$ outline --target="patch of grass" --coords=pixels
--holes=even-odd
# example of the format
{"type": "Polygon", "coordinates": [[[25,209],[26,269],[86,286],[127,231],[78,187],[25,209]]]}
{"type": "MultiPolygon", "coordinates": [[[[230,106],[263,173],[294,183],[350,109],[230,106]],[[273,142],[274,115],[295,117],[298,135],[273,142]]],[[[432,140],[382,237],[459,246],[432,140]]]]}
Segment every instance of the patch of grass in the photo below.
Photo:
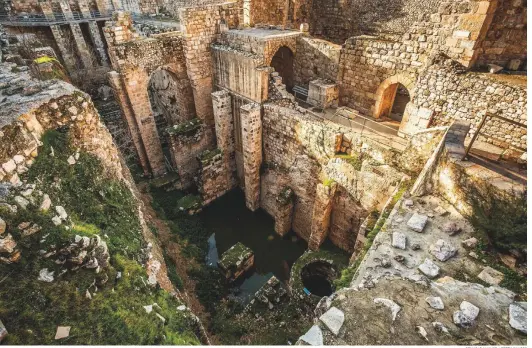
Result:
{"type": "Polygon", "coordinates": [[[195,293],[198,299],[207,310],[212,313],[215,313],[216,309],[216,304],[220,303],[224,297],[228,296],[228,290],[226,286],[226,282],[225,277],[221,274],[217,268],[213,268],[202,265],[201,266],[192,268],[187,271],[189,276],[196,281],[195,293]]]}
{"type": "Polygon", "coordinates": [[[362,167],[363,162],[366,157],[365,153],[362,152],[355,155],[347,155],[339,154],[335,156],[344,160],[349,164],[352,165],[355,170],[360,171],[362,167]]]}
{"type": "Polygon", "coordinates": [[[22,256],[19,262],[10,265],[0,264],[0,316],[9,333],[4,342],[8,344],[40,344],[97,345],[136,344],[147,345],[164,344],[179,345],[200,343],[195,333],[194,319],[175,309],[181,304],[176,298],[159,288],[152,288],[147,283],[146,271],[137,261],[141,256],[142,239],[136,201],[125,184],[106,176],[103,166],[96,157],[82,151],[76,165],[69,165],[66,160],[74,152],[69,145],[67,130],[63,132],[53,131],[45,133],[43,140],[44,145],[30,170],[22,178],[37,184],[37,189],[49,194],[53,203],[51,211],[45,213],[38,211],[37,205],[31,205],[25,210],[19,209],[18,213],[2,215],[18,243],[22,256]],[[87,236],[99,235],[107,243],[111,255],[110,266],[97,273],[91,269],[70,270],[55,263],[55,257],[45,258],[40,256],[39,250],[50,250],[53,244],[58,248],[70,244],[75,234],[87,236]],[[72,219],[73,227],[67,230],[64,225],[56,226],[51,222],[55,205],[62,205],[72,219]],[[24,239],[15,227],[22,221],[30,221],[41,225],[42,231],[24,239]],[[57,326],[71,326],[70,337],[58,341],[54,339],[57,326]],[[50,283],[38,281],[39,271],[44,268],[54,272],[54,281],[50,283]],[[146,313],[143,306],[154,304],[154,312],[146,313]],[[165,318],[165,324],[157,317],[156,313],[165,318]],[[117,280],[117,273],[121,271],[121,277],[117,280]],[[88,290],[92,299],[87,298],[88,290]]]}

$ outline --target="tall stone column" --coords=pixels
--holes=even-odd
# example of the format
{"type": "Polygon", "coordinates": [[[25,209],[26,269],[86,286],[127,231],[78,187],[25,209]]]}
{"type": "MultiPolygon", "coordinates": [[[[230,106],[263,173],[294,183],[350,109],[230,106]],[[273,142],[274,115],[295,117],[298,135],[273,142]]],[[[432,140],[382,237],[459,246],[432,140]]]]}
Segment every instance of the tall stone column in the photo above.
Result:
{"type": "Polygon", "coordinates": [[[243,105],[240,109],[242,132],[243,159],[246,205],[250,210],[254,211],[258,209],[260,205],[260,169],[262,161],[262,135],[261,108],[259,104],[254,103],[243,105]]]}
{"type": "Polygon", "coordinates": [[[316,195],[313,208],[311,231],[311,235],[308,244],[309,249],[314,250],[318,250],[320,246],[326,238],[329,231],[333,201],[336,190],[336,183],[333,182],[331,185],[326,185],[319,183],[316,188],[316,195]]]}
{"type": "Polygon", "coordinates": [[[66,39],[60,26],[58,25],[51,25],[50,28],[53,36],[59,49],[62,58],[66,68],[69,73],[74,73],[76,70],[76,58],[74,53],[72,49],[71,43],[66,39]]]}
{"type": "Polygon", "coordinates": [[[128,98],[121,79],[120,74],[115,71],[108,72],[108,80],[112,89],[113,89],[114,95],[119,104],[133,142],[145,175],[149,175],[150,171],[150,167],[140,134],[140,131],[135,119],[133,112],[130,106],[128,98]]]}
{"type": "Polygon", "coordinates": [[[92,54],[89,49],[86,42],[81,30],[79,23],[70,23],[71,32],[78,51],[84,68],[89,69],[94,66],[94,62],[92,58],[92,54]]]}
{"type": "Polygon", "coordinates": [[[108,57],[107,56],[106,51],[101,35],[99,28],[96,21],[88,21],[89,28],[89,32],[95,48],[96,53],[100,60],[101,65],[106,67],[110,66],[108,57]]]}
{"type": "Polygon", "coordinates": [[[235,173],[236,169],[235,156],[234,131],[234,121],[232,111],[231,95],[226,91],[219,91],[212,93],[212,99],[216,134],[217,146],[222,152],[223,159],[227,177],[227,183],[232,187],[236,185],[236,177],[235,173]]]}

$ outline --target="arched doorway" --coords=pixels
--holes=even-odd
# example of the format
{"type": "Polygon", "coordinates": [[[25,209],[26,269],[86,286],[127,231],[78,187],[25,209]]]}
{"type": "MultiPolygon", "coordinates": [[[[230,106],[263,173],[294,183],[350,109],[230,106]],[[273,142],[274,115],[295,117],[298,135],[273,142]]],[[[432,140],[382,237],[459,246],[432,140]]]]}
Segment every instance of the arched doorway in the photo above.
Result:
{"type": "Polygon", "coordinates": [[[387,117],[399,123],[401,122],[407,105],[411,100],[409,91],[403,84],[399,83],[395,83],[391,84],[385,88],[380,98],[376,115],[375,114],[376,118],[380,118],[387,117]]]}
{"type": "Polygon", "coordinates": [[[294,55],[290,48],[286,46],[280,47],[272,58],[270,66],[274,68],[279,74],[282,78],[288,92],[292,93],[294,85],[294,73],[293,69],[294,55]]]}

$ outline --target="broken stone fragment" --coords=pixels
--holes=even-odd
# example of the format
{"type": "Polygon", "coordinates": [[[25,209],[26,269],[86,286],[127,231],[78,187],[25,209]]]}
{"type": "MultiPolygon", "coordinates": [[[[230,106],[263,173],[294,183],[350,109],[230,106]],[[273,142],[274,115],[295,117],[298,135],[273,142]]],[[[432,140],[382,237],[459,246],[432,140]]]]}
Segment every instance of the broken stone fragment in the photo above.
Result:
{"type": "Polygon", "coordinates": [[[436,243],[431,245],[430,248],[430,253],[440,261],[444,262],[445,261],[446,261],[455,255],[457,251],[451,244],[441,239],[439,239],[436,243]]]}
{"type": "Polygon", "coordinates": [[[44,268],[40,270],[38,280],[40,281],[49,282],[53,282],[54,279],[53,274],[54,276],[54,271],[48,271],[48,268],[44,268]]]}
{"type": "Polygon", "coordinates": [[[21,196],[16,196],[14,199],[16,204],[21,208],[24,209],[26,209],[30,202],[25,198],[21,196]]]}
{"type": "Polygon", "coordinates": [[[8,335],[8,332],[2,321],[0,319],[0,343],[2,342],[4,338],[8,335]]]}
{"type": "Polygon", "coordinates": [[[504,279],[504,274],[488,266],[487,266],[476,276],[480,279],[491,285],[499,285],[504,279]]]}
{"type": "Polygon", "coordinates": [[[39,225],[35,224],[34,224],[29,228],[25,229],[22,233],[23,238],[24,237],[27,237],[32,235],[40,231],[41,231],[41,227],[39,225]]]}
{"type": "Polygon", "coordinates": [[[68,217],[68,215],[65,210],[62,206],[56,206],[55,209],[58,215],[62,220],[66,220],[68,217]]]}
{"type": "Polygon", "coordinates": [[[392,317],[392,321],[395,321],[397,315],[401,309],[401,308],[398,304],[391,300],[382,298],[374,298],[374,303],[378,304],[382,304],[387,307],[391,310],[392,317]]]}
{"type": "Polygon", "coordinates": [[[177,307],[177,310],[181,311],[185,311],[187,307],[185,305],[181,305],[177,307]]]}
{"type": "Polygon", "coordinates": [[[437,332],[441,332],[446,333],[448,334],[449,332],[447,328],[443,323],[439,322],[432,322],[432,324],[434,328],[437,332]]]}
{"type": "Polygon", "coordinates": [[[56,340],[64,338],[69,337],[69,333],[71,328],[70,326],[58,326],[56,332],[55,338],[56,340]]]}
{"type": "Polygon", "coordinates": [[[303,336],[298,339],[312,346],[323,346],[323,334],[321,329],[318,325],[313,325],[303,336]]]}
{"type": "Polygon", "coordinates": [[[454,312],[453,317],[453,321],[457,326],[464,327],[468,327],[472,326],[480,311],[480,309],[474,305],[466,301],[462,301],[460,305],[460,310],[454,312]]]}
{"type": "Polygon", "coordinates": [[[61,219],[60,217],[56,215],[57,216],[52,217],[52,222],[53,222],[55,226],[57,226],[61,225],[61,219]]]}
{"type": "Polygon", "coordinates": [[[153,305],[145,305],[147,306],[143,306],[143,307],[148,314],[152,312],[153,310],[153,305]]]}
{"type": "Polygon", "coordinates": [[[418,268],[421,272],[429,278],[434,278],[439,275],[440,268],[430,260],[429,259],[425,259],[424,261],[418,268]]]}
{"type": "Polygon", "coordinates": [[[414,206],[414,201],[411,199],[406,199],[404,202],[404,206],[406,207],[410,207],[414,206]]]}
{"type": "Polygon", "coordinates": [[[4,233],[6,231],[7,225],[5,221],[1,218],[0,219],[0,235],[4,233]]]}
{"type": "Polygon", "coordinates": [[[344,322],[345,318],[344,313],[339,309],[335,307],[331,307],[330,309],[319,318],[321,322],[323,322],[332,333],[337,336],[344,322]]]}
{"type": "Polygon", "coordinates": [[[429,218],[425,215],[414,213],[410,219],[408,220],[407,225],[409,228],[415,231],[420,233],[424,231],[423,230],[429,218]]]}
{"type": "Polygon", "coordinates": [[[414,243],[411,245],[411,249],[415,251],[420,250],[421,248],[420,244],[418,243],[414,243]]]}
{"type": "Polygon", "coordinates": [[[405,250],[406,248],[406,237],[403,233],[397,232],[393,232],[392,237],[392,246],[399,249],[405,250]]]}
{"type": "Polygon", "coordinates": [[[466,248],[471,249],[476,247],[478,243],[478,241],[476,238],[472,237],[472,238],[467,239],[463,241],[462,240],[462,245],[466,248]]]}
{"type": "Polygon", "coordinates": [[[67,161],[69,165],[73,165],[77,162],[76,161],[74,157],[74,155],[73,157],[72,155],[68,157],[67,161]]]}
{"type": "Polygon", "coordinates": [[[158,313],[155,313],[156,316],[161,320],[163,324],[166,322],[166,319],[158,313]]]}
{"type": "Polygon", "coordinates": [[[17,245],[11,234],[7,234],[5,238],[1,239],[0,240],[0,253],[12,253],[17,245]]]}
{"type": "Polygon", "coordinates": [[[462,231],[461,227],[460,227],[454,222],[447,222],[443,227],[443,232],[444,232],[451,236],[455,235],[462,231]]]}
{"type": "Polygon", "coordinates": [[[434,212],[438,215],[442,216],[448,214],[448,211],[442,207],[441,206],[437,206],[434,210],[434,212]]]}
{"type": "Polygon", "coordinates": [[[435,309],[442,310],[444,309],[444,304],[441,298],[439,297],[428,297],[427,296],[426,301],[430,306],[431,307],[435,309]]]}
{"type": "Polygon", "coordinates": [[[509,307],[509,323],[511,327],[527,335],[527,314],[526,303],[522,304],[516,303],[512,303],[509,307]]]}
{"type": "Polygon", "coordinates": [[[12,173],[16,168],[16,164],[14,160],[10,160],[2,164],[2,169],[8,174],[12,173]]]}
{"type": "Polygon", "coordinates": [[[427,334],[426,330],[421,326],[417,326],[416,328],[416,332],[427,341],[428,341],[427,334]]]}
{"type": "Polygon", "coordinates": [[[50,198],[48,194],[44,194],[43,197],[43,199],[39,208],[40,211],[44,212],[48,211],[52,203],[50,198]]]}

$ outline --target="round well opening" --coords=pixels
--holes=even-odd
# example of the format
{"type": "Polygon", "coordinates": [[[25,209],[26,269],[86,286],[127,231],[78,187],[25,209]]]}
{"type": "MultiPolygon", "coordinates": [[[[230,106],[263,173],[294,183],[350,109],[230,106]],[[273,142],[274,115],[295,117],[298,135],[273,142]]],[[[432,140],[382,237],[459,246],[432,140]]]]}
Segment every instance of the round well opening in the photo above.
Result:
{"type": "Polygon", "coordinates": [[[308,291],[314,295],[322,297],[331,295],[334,291],[333,280],[337,277],[337,273],[332,264],[324,261],[315,261],[304,266],[301,272],[301,278],[304,286],[308,291]]]}

